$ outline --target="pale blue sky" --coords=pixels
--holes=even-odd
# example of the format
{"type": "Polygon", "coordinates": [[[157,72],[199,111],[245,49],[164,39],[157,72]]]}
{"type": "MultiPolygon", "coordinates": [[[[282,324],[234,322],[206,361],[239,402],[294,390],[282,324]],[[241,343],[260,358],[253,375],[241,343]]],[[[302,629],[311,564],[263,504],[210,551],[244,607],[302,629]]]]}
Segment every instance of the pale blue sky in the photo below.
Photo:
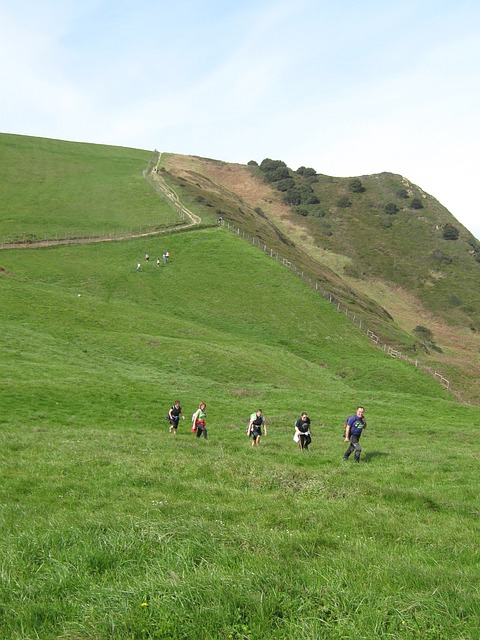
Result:
{"type": "Polygon", "coordinates": [[[0,4],[0,131],[20,134],[184,153],[243,163],[268,157],[284,160],[290,167],[311,166],[323,174],[347,176],[389,171],[404,175],[436,198],[480,239],[480,216],[478,212],[478,150],[480,146],[480,2],[476,0],[406,0],[402,1],[300,0],[186,1],[114,0],[2,0],[0,4]]]}

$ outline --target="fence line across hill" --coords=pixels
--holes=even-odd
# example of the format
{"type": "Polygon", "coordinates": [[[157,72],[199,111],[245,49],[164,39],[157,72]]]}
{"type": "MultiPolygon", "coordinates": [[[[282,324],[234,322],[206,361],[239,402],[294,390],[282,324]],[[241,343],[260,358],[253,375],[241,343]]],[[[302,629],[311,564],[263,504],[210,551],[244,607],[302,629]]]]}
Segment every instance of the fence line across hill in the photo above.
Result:
{"type": "Polygon", "coordinates": [[[413,359],[403,354],[385,343],[381,343],[379,336],[369,329],[356,314],[345,307],[328,291],[324,289],[314,280],[305,274],[303,270],[299,269],[290,261],[254,237],[250,236],[240,229],[229,222],[221,221],[222,226],[236,235],[243,238],[253,245],[259,248],[267,255],[292,271],[304,280],[341,313],[349,319],[377,346],[392,358],[402,360],[411,364],[430,375],[448,390],[452,391],[450,381],[438,372],[427,366],[420,363],[418,359],[413,359]]]}

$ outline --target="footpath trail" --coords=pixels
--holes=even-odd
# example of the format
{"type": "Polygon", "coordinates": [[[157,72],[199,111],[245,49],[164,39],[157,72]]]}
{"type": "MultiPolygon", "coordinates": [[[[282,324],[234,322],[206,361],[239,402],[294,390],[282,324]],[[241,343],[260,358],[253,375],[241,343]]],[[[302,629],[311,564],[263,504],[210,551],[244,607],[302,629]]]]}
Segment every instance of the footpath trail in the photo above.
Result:
{"type": "Polygon", "coordinates": [[[14,249],[41,248],[74,244],[90,244],[106,242],[113,242],[123,240],[154,236],[178,230],[183,230],[197,226],[201,223],[201,218],[182,204],[177,193],[170,187],[166,183],[158,171],[158,167],[161,157],[160,153],[157,163],[153,170],[149,171],[145,170],[143,176],[147,182],[151,185],[161,198],[168,202],[175,210],[184,222],[180,224],[168,226],[164,228],[147,231],[135,231],[97,236],[82,236],[66,238],[47,239],[35,241],[14,242],[8,243],[0,243],[0,250],[14,249]]]}

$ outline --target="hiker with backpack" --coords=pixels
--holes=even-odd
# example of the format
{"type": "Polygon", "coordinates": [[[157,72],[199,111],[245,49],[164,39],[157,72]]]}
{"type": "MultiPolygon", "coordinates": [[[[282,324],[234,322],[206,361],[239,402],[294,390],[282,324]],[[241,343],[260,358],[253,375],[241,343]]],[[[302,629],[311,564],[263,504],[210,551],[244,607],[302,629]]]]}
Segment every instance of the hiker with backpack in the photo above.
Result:
{"type": "Polygon", "coordinates": [[[170,408],[167,417],[170,423],[169,432],[175,434],[176,436],[177,432],[180,416],[184,419],[186,419],[182,411],[179,400],[175,400],[174,405],[170,408]]]}
{"type": "Polygon", "coordinates": [[[201,402],[197,411],[193,414],[192,419],[192,433],[196,433],[197,438],[201,437],[202,433],[205,439],[207,439],[206,420],[206,402],[201,402]]]}
{"type": "Polygon", "coordinates": [[[311,422],[306,412],[302,412],[300,418],[296,421],[295,426],[295,433],[294,440],[298,442],[301,450],[308,450],[308,447],[311,442],[310,422],[311,422]]]}
{"type": "Polygon", "coordinates": [[[253,436],[252,447],[260,445],[260,440],[262,433],[262,425],[263,427],[264,435],[267,436],[266,420],[263,414],[262,409],[258,409],[255,413],[251,414],[249,422],[247,429],[247,437],[253,436]]]}
{"type": "Polygon", "coordinates": [[[348,417],[345,423],[345,441],[351,444],[344,454],[342,460],[346,462],[353,451],[355,451],[354,459],[358,464],[360,460],[360,455],[362,450],[359,441],[362,434],[367,425],[364,413],[364,408],[360,405],[357,409],[356,414],[348,417]]]}

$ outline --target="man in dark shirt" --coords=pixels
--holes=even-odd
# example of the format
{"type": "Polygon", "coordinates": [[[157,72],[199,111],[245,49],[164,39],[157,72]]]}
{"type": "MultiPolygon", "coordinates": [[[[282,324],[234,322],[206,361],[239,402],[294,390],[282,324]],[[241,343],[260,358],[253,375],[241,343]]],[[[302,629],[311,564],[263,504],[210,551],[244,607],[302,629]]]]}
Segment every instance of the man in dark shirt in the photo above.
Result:
{"type": "Polygon", "coordinates": [[[357,463],[360,461],[361,447],[359,443],[360,438],[363,431],[366,427],[366,421],[364,415],[364,407],[359,406],[355,414],[347,418],[345,425],[345,442],[349,442],[350,446],[343,455],[343,460],[347,461],[352,452],[355,451],[354,459],[357,463]]]}

